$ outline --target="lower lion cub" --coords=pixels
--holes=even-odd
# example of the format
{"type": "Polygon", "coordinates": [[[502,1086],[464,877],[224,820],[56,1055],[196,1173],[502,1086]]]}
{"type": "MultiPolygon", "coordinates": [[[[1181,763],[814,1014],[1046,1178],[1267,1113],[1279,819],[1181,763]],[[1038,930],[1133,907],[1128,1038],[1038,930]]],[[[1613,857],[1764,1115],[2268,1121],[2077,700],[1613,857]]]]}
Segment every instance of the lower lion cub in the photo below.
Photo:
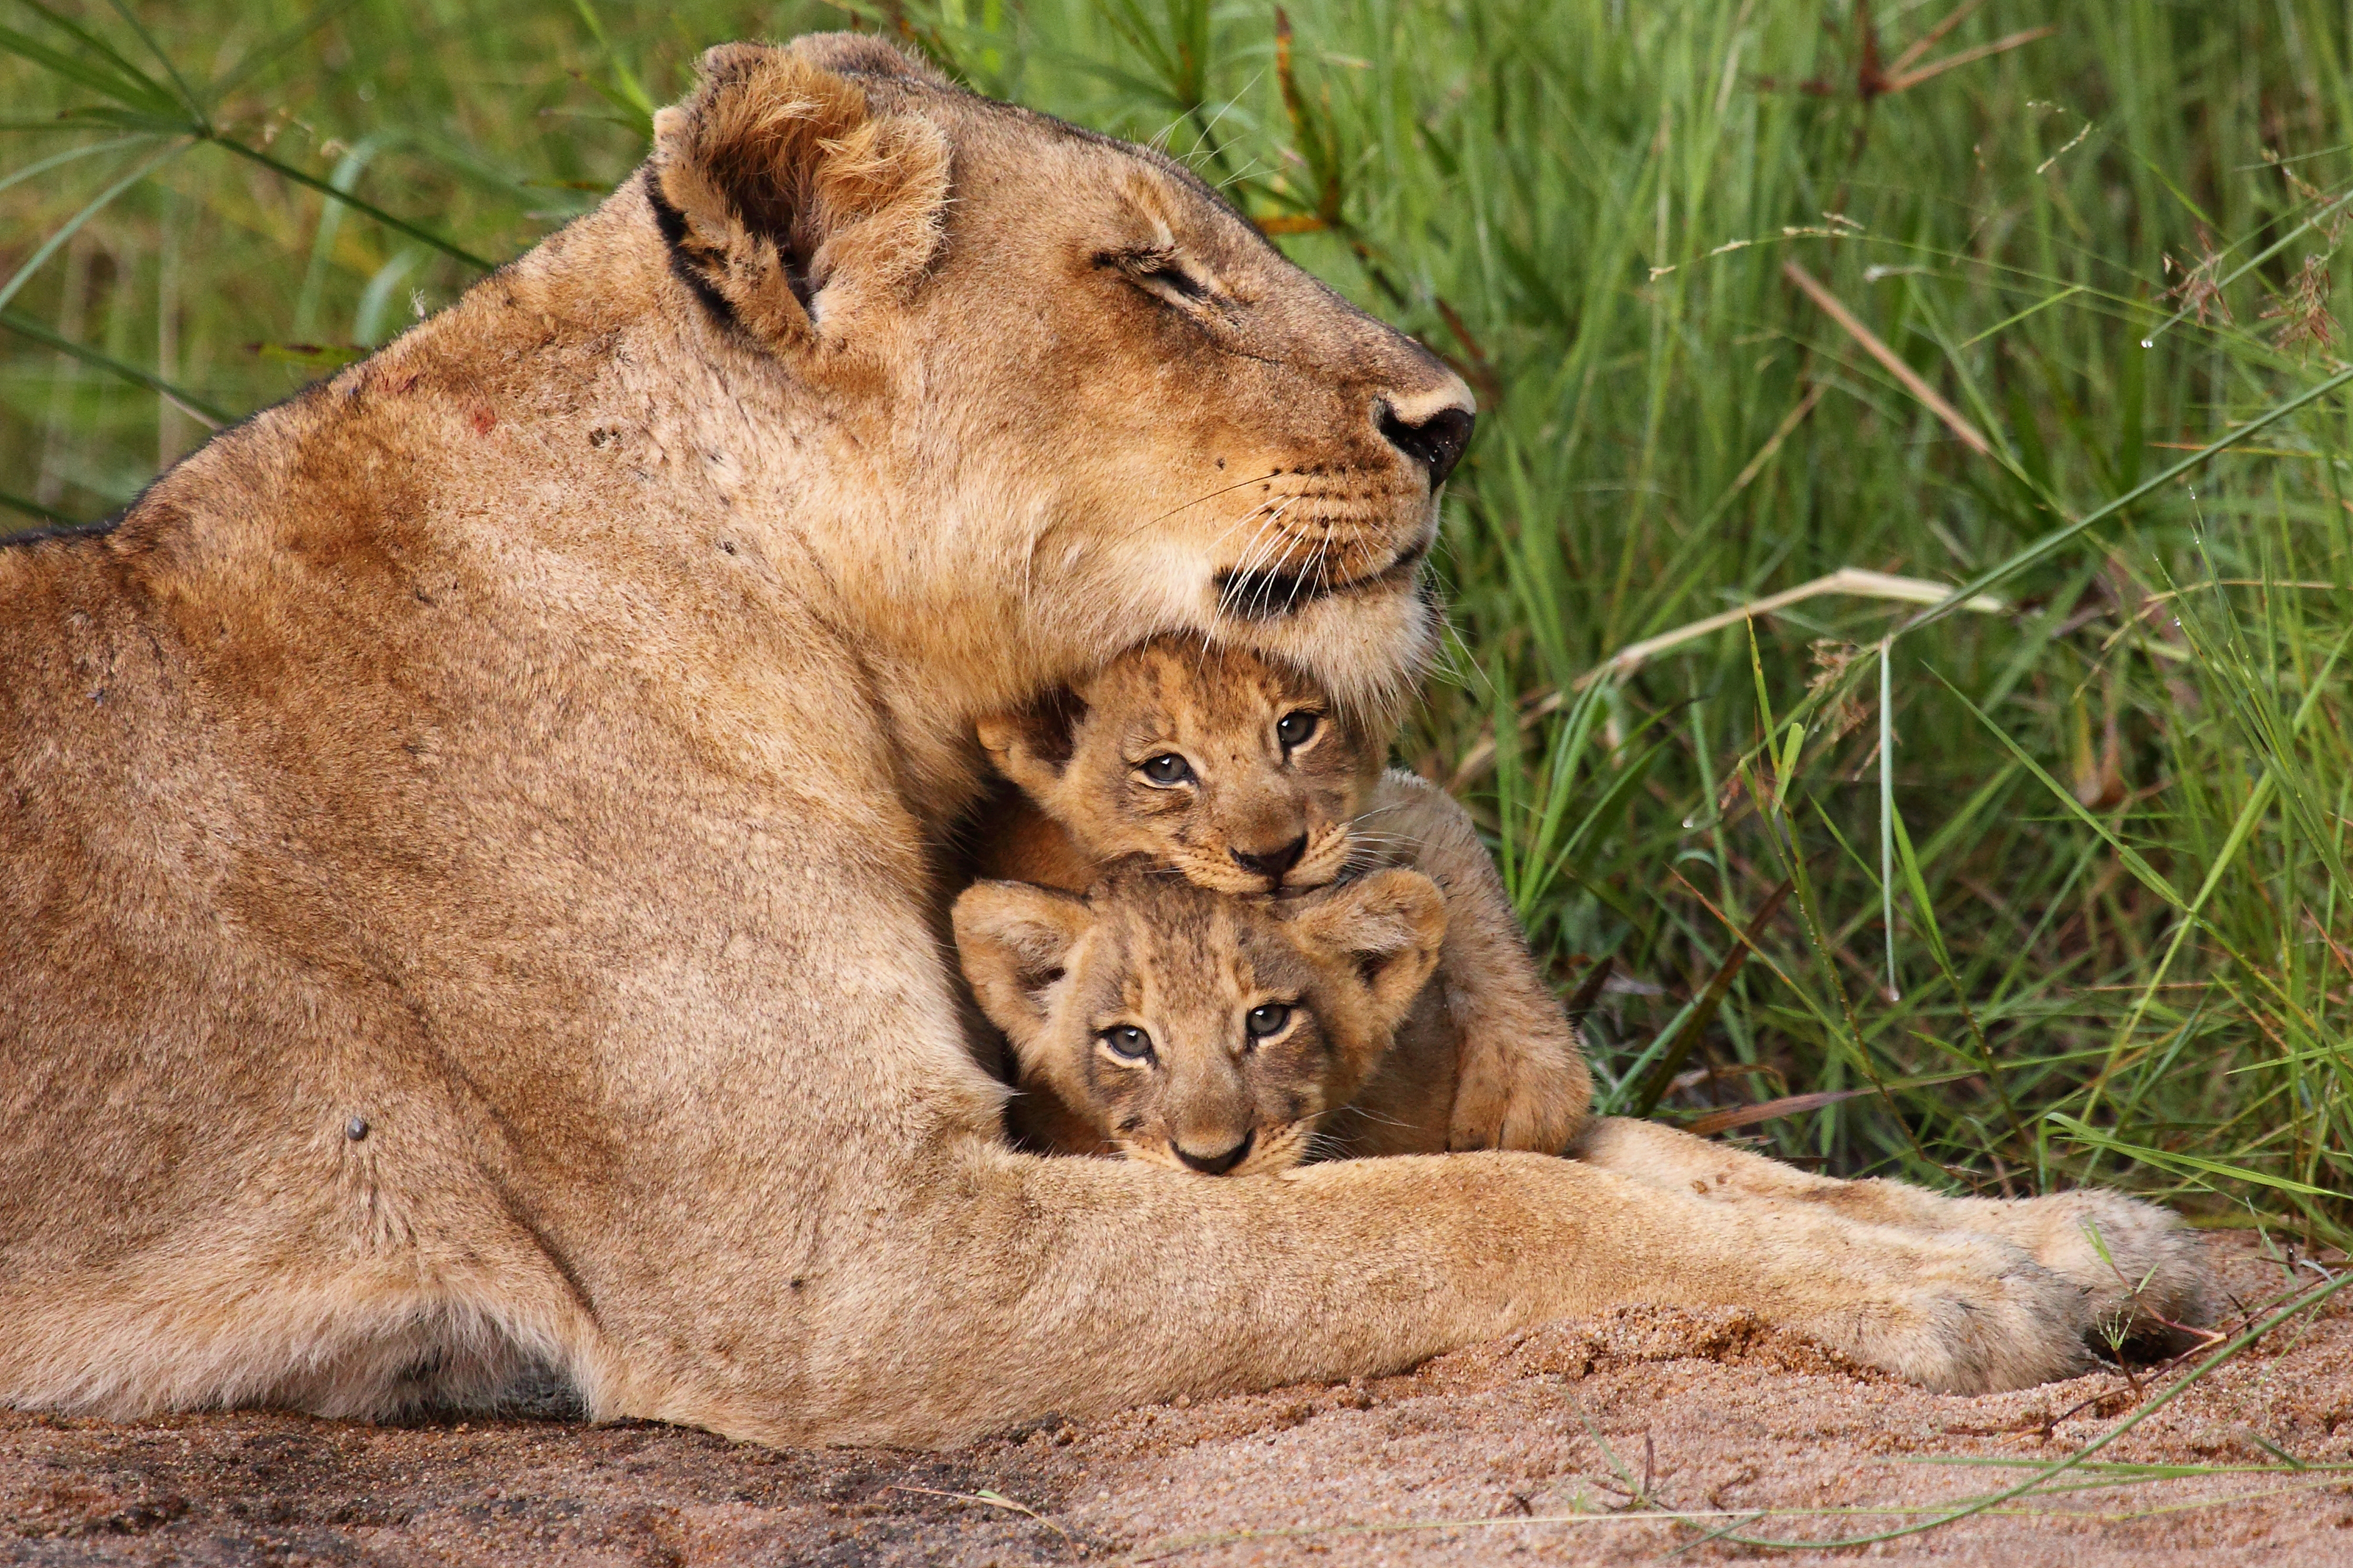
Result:
{"type": "MultiPolygon", "coordinates": [[[[1346,871],[1409,870],[1436,885],[1443,935],[1434,966],[1388,1026],[1398,1029],[1398,1068],[1353,1080],[1366,1098],[1342,1125],[1326,1117],[1325,1132],[1358,1152],[1403,1152],[1494,1147],[1560,1152],[1584,1124],[1591,1085],[1577,1034],[1536,970],[1493,864],[1461,805],[1413,774],[1380,771],[1380,743],[1350,722],[1313,682],[1271,660],[1238,650],[1162,637],[1133,649],[1052,702],[981,723],[978,735],[998,767],[1027,795],[988,826],[977,857],[980,876],[1088,894],[1109,864],[1133,855],[1169,868],[1204,890],[1232,895],[1290,893],[1328,884],[1346,871]]],[[[1176,900],[1130,875],[1083,905],[1130,927],[1176,900]]],[[[1228,924],[1289,929],[1298,913],[1234,910],[1228,924]]],[[[1147,946],[1159,968],[1194,962],[1166,942],[1147,946]]],[[[1347,1100],[1324,1084],[1315,1095],[1329,1108],[1347,1100]]],[[[1017,1030],[989,1006],[992,1017],[1020,1047],[1017,1030]]],[[[1085,1099],[1065,1110],[1103,1110],[1085,1099]]]]}
{"type": "Polygon", "coordinates": [[[1084,897],[1021,882],[977,881],[956,900],[953,919],[963,967],[983,1008],[1012,1043],[1024,1091],[1011,1105],[1013,1125],[1024,1142],[1055,1152],[1116,1152],[1215,1176],[1282,1169],[1315,1154],[1377,1154],[1442,1148],[1457,1066],[1451,1035],[1421,1000],[1438,959],[1446,920],[1442,895],[1427,877],[1396,868],[1294,898],[1270,900],[1210,893],[1139,858],[1120,862],[1084,897]]]}

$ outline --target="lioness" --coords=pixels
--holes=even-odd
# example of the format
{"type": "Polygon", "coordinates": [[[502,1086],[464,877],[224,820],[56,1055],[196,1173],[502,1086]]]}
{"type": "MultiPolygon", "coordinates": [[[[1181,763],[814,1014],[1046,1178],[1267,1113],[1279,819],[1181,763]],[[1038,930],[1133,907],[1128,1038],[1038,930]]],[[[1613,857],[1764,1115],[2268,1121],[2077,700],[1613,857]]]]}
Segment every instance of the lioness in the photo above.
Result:
{"type": "Polygon", "coordinates": [[[1410,689],[1434,622],[1417,579],[1472,410],[1459,377],[1298,270],[1175,161],[963,92],[877,41],[840,36],[712,50],[692,97],[659,115],[648,165],[601,205],[367,361],[213,439],[105,531],[0,551],[0,1402],[114,1415],[245,1402],[357,1415],[491,1393],[527,1357],[560,1367],[596,1416],[670,1419],[764,1442],[946,1443],[1032,1415],[1393,1370],[1465,1341],[1614,1302],[1737,1303],[1936,1388],[2013,1387],[2084,1366],[2089,1314],[2079,1289],[2007,1242],[1916,1237],[1799,1205],[1709,1203],[1552,1157],[1504,1152],[1312,1165],[1271,1181],[1200,1181],[1139,1162],[1038,1158],[1004,1144],[998,1086],[970,1055],[935,931],[928,843],[977,795],[987,767],[972,730],[1159,633],[1212,634],[1287,658],[1373,724],[1410,689]]]}
{"type": "Polygon", "coordinates": [[[1455,1072],[1454,1037],[1433,1018],[1392,1050],[1397,1026],[1414,1012],[1438,961],[1448,912],[1441,893],[1427,877],[1396,868],[1281,902],[1208,892],[1144,858],[1117,863],[1082,897],[1020,882],[977,881],[956,900],[953,918],[961,964],[987,1014],[1012,1043],[1021,1075],[1011,1119],[1029,1146],[1063,1154],[1117,1151],[1179,1171],[1241,1175],[1287,1168],[1315,1153],[1373,1154],[1442,1148],[1455,1072]],[[1319,1138],[1319,1123],[1345,1105],[1352,1137],[1319,1138]],[[1357,1102],[1362,1093],[1406,1107],[1411,1119],[1389,1119],[1357,1102]]]}
{"type": "MultiPolygon", "coordinates": [[[[1534,964],[1511,903],[1466,811],[1450,796],[1408,772],[1382,772],[1387,742],[1304,673],[1243,647],[1166,637],[1147,641],[1045,700],[981,721],[976,732],[996,767],[1025,793],[993,806],[976,827],[981,875],[1086,892],[1103,866],[1123,856],[1145,855],[1207,889],[1239,894],[1320,887],[1351,865],[1403,867],[1431,875],[1445,892],[1445,942],[1426,1015],[1408,1037],[1416,1064],[1444,1055],[1459,1064],[1453,1082],[1419,1084],[1427,1091],[1353,1119],[1399,1112],[1415,1131],[1373,1141],[1384,1153],[1503,1147],[1559,1153],[1584,1122],[1591,1083],[1578,1037],[1534,964]]],[[[1380,1087],[1397,1090],[1407,1080],[1389,1075],[1380,1087]]]]}

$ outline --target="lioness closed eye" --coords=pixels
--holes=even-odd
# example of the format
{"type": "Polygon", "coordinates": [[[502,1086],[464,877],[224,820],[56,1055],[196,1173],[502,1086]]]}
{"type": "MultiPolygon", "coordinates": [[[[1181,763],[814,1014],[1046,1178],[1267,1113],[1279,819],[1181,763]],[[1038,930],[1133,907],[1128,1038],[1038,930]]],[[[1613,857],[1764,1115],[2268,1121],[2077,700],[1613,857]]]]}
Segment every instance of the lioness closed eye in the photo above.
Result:
{"type": "Polygon", "coordinates": [[[1500,1148],[1560,1152],[1584,1121],[1591,1087],[1579,1040],[1536,970],[1493,864],[1461,805],[1412,773],[1380,771],[1383,744],[1306,675],[1240,648],[1166,637],[1140,645],[1050,700],[979,722],[978,736],[998,769],[1027,795],[980,826],[980,875],[1084,892],[1105,863],[1125,855],[1149,856],[1205,889],[1240,895],[1306,889],[1330,882],[1346,868],[1404,867],[1433,878],[1446,899],[1446,935],[1426,1014],[1408,1034],[1424,1063],[1440,1053],[1458,1064],[1451,1082],[1417,1073],[1379,1086],[1426,1085],[1429,1096],[1360,1107],[1358,1144],[1390,1152],[1500,1148]],[[1388,1120],[1387,1133],[1362,1122],[1373,1114],[1388,1120]]]}
{"type": "MultiPolygon", "coordinates": [[[[1084,898],[1025,884],[983,881],[965,890],[953,912],[961,963],[985,1009],[1014,1044],[1023,1093],[1014,1100],[1014,1123],[1027,1143],[1054,1153],[1120,1151],[1165,1166],[1216,1175],[1282,1169],[1315,1153],[1319,1120],[1356,1096],[1369,1076],[1413,1066],[1387,1060],[1392,1032],[1415,1006],[1437,959],[1446,916],[1439,889],[1417,872],[1387,868],[1356,882],[1281,901],[1212,894],[1140,860],[1119,864],[1084,898]]],[[[1449,1051],[1430,1082],[1400,1086],[1394,1098],[1444,1105],[1453,1070],[1449,1051]]]]}

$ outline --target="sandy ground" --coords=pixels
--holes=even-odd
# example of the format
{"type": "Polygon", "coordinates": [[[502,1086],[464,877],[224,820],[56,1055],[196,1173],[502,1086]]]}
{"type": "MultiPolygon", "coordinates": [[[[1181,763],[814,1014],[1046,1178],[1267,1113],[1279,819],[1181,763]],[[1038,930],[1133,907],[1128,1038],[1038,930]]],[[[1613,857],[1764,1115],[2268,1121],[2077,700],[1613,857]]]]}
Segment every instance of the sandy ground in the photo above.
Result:
{"type": "MultiPolygon", "coordinates": [[[[947,1456],[871,1450],[772,1452],[678,1428],[480,1416],[382,1428],[257,1412],[120,1425],[0,1414],[0,1562],[46,1563],[644,1564],[1151,1562],[1187,1564],[1551,1562],[1729,1561],[1759,1553],[1704,1534],[1745,1520],[1756,1534],[1818,1539],[1893,1527],[2006,1486],[2108,1430],[2171,1379],[2105,1373],[2009,1395],[1935,1396],[1855,1367],[1745,1316],[1641,1310],[1548,1327],[1440,1358],[1408,1376],[1138,1410],[1079,1426],[1053,1420],[947,1456]]],[[[2197,1474],[2081,1472],[2059,1489],[1868,1552],[1952,1563],[2353,1564],[2353,1288],[2156,1412],[2099,1458],[2197,1468],[2197,1474]]],[[[2225,1287],[2248,1309],[2282,1298],[2290,1272],[2244,1240],[2211,1242],[2225,1287]]],[[[1852,1560],[1852,1551],[1770,1555],[1801,1563],[1852,1560]]]]}

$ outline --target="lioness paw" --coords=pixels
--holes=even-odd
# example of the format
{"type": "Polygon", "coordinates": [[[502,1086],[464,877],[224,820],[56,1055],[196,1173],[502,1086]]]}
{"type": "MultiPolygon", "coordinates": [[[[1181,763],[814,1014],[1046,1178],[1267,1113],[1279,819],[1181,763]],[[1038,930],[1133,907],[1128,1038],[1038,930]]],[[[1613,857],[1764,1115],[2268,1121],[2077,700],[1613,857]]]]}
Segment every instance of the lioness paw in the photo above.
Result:
{"type": "Polygon", "coordinates": [[[2014,1389],[2080,1374],[2093,1364],[2084,1336],[2090,1321],[2083,1293],[2075,1285],[2043,1268],[2021,1249],[1988,1237],[1898,1237],[1883,1229],[1881,1238],[1900,1240],[1884,1298],[1856,1300],[1847,1310],[1833,1310],[1809,1331],[1838,1349],[1937,1392],[1972,1394],[2014,1389]]]}
{"type": "Polygon", "coordinates": [[[2082,1291],[2091,1342],[2103,1348],[2178,1349],[2188,1343],[2206,1313],[2207,1267],[2197,1239],[2171,1211],[2112,1192],[2089,1189],[2016,1201],[1972,1203],[1967,1222],[1972,1229],[2000,1237],[2030,1253],[2041,1265],[2082,1291]]]}

